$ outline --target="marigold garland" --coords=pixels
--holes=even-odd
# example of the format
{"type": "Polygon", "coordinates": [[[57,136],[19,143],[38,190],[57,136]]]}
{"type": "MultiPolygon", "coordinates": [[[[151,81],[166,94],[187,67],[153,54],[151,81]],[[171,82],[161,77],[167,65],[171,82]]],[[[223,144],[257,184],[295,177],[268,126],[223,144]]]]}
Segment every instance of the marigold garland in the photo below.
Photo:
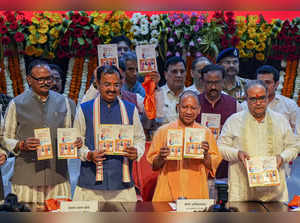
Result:
{"type": "MultiPolygon", "coordinates": [[[[8,59],[8,67],[10,74],[12,82],[13,92],[16,97],[20,92],[19,89],[20,76],[18,75],[18,71],[19,69],[17,68],[18,64],[16,60],[16,56],[9,56],[8,59]]],[[[21,79],[22,88],[23,86],[22,80],[21,79]]]]}
{"type": "Polygon", "coordinates": [[[4,60],[2,57],[0,64],[0,81],[1,79],[0,84],[0,92],[4,94],[7,94],[7,90],[6,81],[5,75],[4,71],[5,72],[4,60]]]}
{"type": "Polygon", "coordinates": [[[94,57],[90,57],[89,59],[88,68],[88,73],[86,87],[85,89],[88,90],[90,85],[90,82],[92,78],[95,68],[96,70],[97,64],[97,58],[95,55],[94,57]]]}
{"type": "Polygon", "coordinates": [[[82,74],[83,69],[84,57],[76,57],[75,60],[73,69],[71,82],[70,86],[69,97],[77,103],[78,97],[78,96],[80,89],[82,74]]]}
{"type": "Polygon", "coordinates": [[[283,95],[290,98],[292,96],[294,88],[294,84],[297,72],[296,72],[297,70],[298,60],[289,60],[287,61],[286,70],[286,74],[284,79],[284,83],[282,91],[282,95],[283,95]]]}

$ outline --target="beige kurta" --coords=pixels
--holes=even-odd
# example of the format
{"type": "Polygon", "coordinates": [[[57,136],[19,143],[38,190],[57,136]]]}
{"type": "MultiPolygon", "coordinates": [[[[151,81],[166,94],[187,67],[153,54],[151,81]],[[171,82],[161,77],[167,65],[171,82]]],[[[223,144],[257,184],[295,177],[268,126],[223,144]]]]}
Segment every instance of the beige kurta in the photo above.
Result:
{"type": "Polygon", "coordinates": [[[273,156],[280,155],[285,163],[295,159],[298,153],[299,146],[296,142],[296,138],[291,129],[289,123],[284,116],[280,114],[268,109],[265,119],[259,124],[247,110],[243,111],[232,115],[225,123],[223,127],[222,132],[218,140],[218,145],[223,158],[229,162],[229,176],[228,180],[229,184],[229,201],[246,201],[250,200],[267,201],[288,201],[288,194],[285,177],[285,172],[283,166],[283,164],[279,170],[280,178],[280,186],[258,187],[249,188],[246,170],[238,158],[238,152],[239,150],[247,152],[250,156],[273,156]],[[245,134],[245,130],[246,120],[251,127],[249,131],[245,134]],[[271,117],[272,125],[272,129],[271,131],[267,120],[267,116],[271,117]],[[269,132],[273,132],[272,140],[274,140],[273,144],[268,143],[270,138],[269,132]],[[249,139],[248,143],[245,143],[245,138],[249,139]]]}

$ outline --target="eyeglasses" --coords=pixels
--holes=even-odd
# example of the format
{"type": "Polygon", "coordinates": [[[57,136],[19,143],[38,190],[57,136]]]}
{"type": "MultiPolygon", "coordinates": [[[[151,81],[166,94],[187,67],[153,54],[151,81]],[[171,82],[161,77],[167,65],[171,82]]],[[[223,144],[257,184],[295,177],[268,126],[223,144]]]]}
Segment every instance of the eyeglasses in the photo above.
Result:
{"type": "Polygon", "coordinates": [[[209,86],[218,85],[220,85],[221,84],[223,80],[210,81],[204,80],[205,84],[209,86]]]}
{"type": "Polygon", "coordinates": [[[37,78],[32,75],[30,75],[33,79],[40,83],[48,82],[52,81],[52,77],[51,76],[39,78],[37,78]]]}
{"type": "Polygon", "coordinates": [[[252,97],[248,98],[248,101],[253,104],[257,103],[258,101],[261,102],[266,102],[267,97],[265,96],[261,96],[259,97],[252,97]]]}

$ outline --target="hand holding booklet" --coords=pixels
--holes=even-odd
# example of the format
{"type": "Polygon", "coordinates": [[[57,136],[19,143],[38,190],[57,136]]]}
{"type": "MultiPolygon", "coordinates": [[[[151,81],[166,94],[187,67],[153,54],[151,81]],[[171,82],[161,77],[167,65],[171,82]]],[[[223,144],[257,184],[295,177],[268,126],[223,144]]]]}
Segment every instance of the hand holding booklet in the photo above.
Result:
{"type": "Polygon", "coordinates": [[[277,163],[276,156],[262,156],[258,157],[251,157],[251,159],[250,160],[246,160],[249,185],[251,187],[252,187],[275,186],[280,184],[280,180],[279,173],[277,167],[277,163]]]}
{"type": "Polygon", "coordinates": [[[157,65],[156,56],[155,45],[151,44],[153,45],[140,45],[136,46],[136,51],[138,66],[138,72],[141,73],[149,73],[155,71],[157,71],[157,65]]]}
{"type": "Polygon", "coordinates": [[[185,158],[204,159],[204,151],[201,147],[202,142],[205,141],[206,134],[206,130],[203,128],[185,128],[184,130],[182,129],[170,129],[168,130],[167,141],[167,146],[170,150],[170,153],[166,160],[182,160],[182,154],[184,159],[185,158]]]}
{"type": "Polygon", "coordinates": [[[74,143],[80,135],[78,129],[74,128],[58,128],[57,131],[57,142],[58,148],[57,146],[58,152],[58,158],[61,159],[74,159],[78,158],[77,152],[78,153],[77,149],[74,145],[74,143]]]}
{"type": "Polygon", "coordinates": [[[111,125],[103,124],[98,126],[97,133],[98,149],[99,151],[104,150],[106,155],[123,155],[125,154],[124,149],[133,145],[134,132],[134,128],[133,125],[111,125]]]}
{"type": "Polygon", "coordinates": [[[191,158],[200,159],[204,159],[204,151],[201,147],[202,142],[205,141],[205,137],[206,131],[204,128],[185,128],[185,143],[184,154],[184,158],[191,158]]]}
{"type": "Polygon", "coordinates": [[[168,157],[167,156],[167,160],[182,160],[183,146],[183,130],[181,129],[170,129],[168,130],[167,143],[167,147],[170,149],[170,153],[168,157]]]}
{"type": "Polygon", "coordinates": [[[220,114],[208,113],[202,113],[201,116],[201,125],[204,126],[205,126],[210,129],[213,134],[216,140],[217,139],[220,133],[221,116],[220,114]]]}
{"type": "Polygon", "coordinates": [[[36,139],[37,137],[40,141],[40,145],[36,151],[37,153],[37,159],[39,160],[52,159],[53,157],[53,153],[51,141],[50,129],[48,128],[42,128],[40,129],[34,129],[34,134],[36,139]]]}

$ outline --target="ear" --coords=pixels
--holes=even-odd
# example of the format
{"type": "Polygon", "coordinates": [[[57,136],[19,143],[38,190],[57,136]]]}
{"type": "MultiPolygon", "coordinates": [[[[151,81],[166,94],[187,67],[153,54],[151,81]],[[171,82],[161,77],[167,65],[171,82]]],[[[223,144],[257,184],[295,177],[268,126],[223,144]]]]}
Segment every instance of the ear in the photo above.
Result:
{"type": "Polygon", "coordinates": [[[179,104],[176,104],[176,113],[178,113],[179,109],[179,104]]]}
{"type": "Polygon", "coordinates": [[[29,86],[31,86],[31,77],[30,79],[29,75],[27,75],[26,78],[27,81],[29,86]]]}

